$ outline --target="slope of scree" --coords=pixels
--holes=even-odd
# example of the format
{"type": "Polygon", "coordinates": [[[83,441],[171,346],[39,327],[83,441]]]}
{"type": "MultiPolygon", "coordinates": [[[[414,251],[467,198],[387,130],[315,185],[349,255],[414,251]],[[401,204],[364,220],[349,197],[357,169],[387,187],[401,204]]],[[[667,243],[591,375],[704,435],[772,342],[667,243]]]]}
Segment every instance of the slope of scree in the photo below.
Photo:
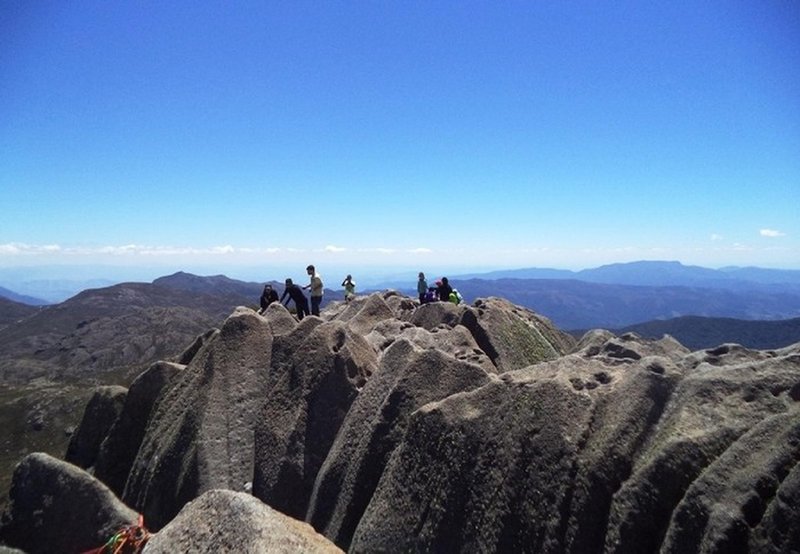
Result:
{"type": "MultiPolygon", "coordinates": [[[[105,390],[87,409],[85,420],[112,407],[118,415],[113,425],[86,424],[72,455],[111,487],[69,464],[53,466],[51,479],[96,483],[105,499],[115,491],[157,533],[152,540],[156,551],[181,550],[188,529],[201,525],[215,530],[191,546],[194,552],[237,545],[240,524],[255,536],[274,536],[274,548],[352,551],[677,552],[733,551],[790,552],[800,548],[800,344],[776,351],[753,351],[732,344],[693,353],[668,336],[656,341],[592,330],[577,342],[537,314],[497,298],[480,299],[470,307],[442,303],[418,306],[414,300],[388,291],[328,305],[320,317],[308,317],[298,324],[282,306],[274,304],[262,315],[240,307],[217,329],[203,335],[175,363],[154,364],[126,392],[105,390]]],[[[12,496],[0,527],[0,537],[10,546],[37,552],[36,537],[18,531],[32,518],[58,518],[52,505],[30,493],[33,472],[23,469],[15,475],[12,496]]],[[[101,535],[115,507],[95,504],[105,523],[81,523],[88,537],[101,535]]]]}

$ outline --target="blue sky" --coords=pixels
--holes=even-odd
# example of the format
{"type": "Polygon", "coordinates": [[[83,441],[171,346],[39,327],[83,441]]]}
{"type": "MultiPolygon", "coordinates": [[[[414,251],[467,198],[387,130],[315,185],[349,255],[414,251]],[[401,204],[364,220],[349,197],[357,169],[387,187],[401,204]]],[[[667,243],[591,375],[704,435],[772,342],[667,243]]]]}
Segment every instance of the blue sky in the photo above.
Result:
{"type": "Polygon", "coordinates": [[[224,273],[237,266],[326,266],[436,268],[554,267],[575,269],[641,259],[675,260],[714,268],[732,264],[800,269],[800,3],[794,1],[722,1],[693,2],[0,2],[0,267],[46,264],[100,264],[187,270],[200,265],[224,273]]]}

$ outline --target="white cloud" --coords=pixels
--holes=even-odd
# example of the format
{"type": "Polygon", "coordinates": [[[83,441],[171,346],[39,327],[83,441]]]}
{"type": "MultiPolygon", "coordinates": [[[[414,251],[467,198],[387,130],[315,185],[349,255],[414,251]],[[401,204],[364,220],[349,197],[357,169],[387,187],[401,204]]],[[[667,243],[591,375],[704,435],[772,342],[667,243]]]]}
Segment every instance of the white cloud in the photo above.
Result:
{"type": "Polygon", "coordinates": [[[26,255],[49,254],[57,253],[62,251],[62,247],[56,244],[44,245],[30,245],[23,243],[8,243],[4,244],[0,244],[0,255],[26,255]]]}
{"type": "Polygon", "coordinates": [[[343,247],[339,247],[334,245],[326,245],[323,250],[326,252],[335,253],[345,252],[347,249],[343,247]]]}
{"type": "Polygon", "coordinates": [[[772,238],[777,237],[782,237],[786,234],[782,232],[777,230],[770,229],[764,228],[766,229],[761,229],[759,232],[762,237],[768,237],[772,238]]]}
{"type": "Polygon", "coordinates": [[[429,254],[433,253],[433,249],[427,248],[422,247],[420,248],[409,249],[407,252],[413,254],[429,254]]]}
{"type": "Polygon", "coordinates": [[[724,238],[722,235],[715,233],[713,233],[710,237],[711,241],[719,241],[723,239],[724,238]]]}

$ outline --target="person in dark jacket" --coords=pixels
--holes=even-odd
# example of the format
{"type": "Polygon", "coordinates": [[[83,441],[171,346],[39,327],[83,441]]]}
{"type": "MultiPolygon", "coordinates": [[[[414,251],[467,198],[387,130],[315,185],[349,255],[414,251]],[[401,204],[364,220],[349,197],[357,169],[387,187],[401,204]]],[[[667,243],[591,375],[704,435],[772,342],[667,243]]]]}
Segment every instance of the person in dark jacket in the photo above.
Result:
{"type": "Polygon", "coordinates": [[[270,304],[279,300],[278,294],[272,287],[270,284],[266,284],[260,298],[261,313],[264,313],[269,305],[270,304]]]}
{"type": "Polygon", "coordinates": [[[448,301],[453,289],[449,284],[447,277],[442,277],[440,281],[437,281],[437,289],[438,299],[441,301],[448,301]]]}
{"type": "Polygon", "coordinates": [[[285,289],[280,301],[283,304],[287,294],[291,300],[294,301],[297,314],[299,320],[302,320],[304,316],[310,314],[309,309],[308,300],[303,293],[301,288],[293,283],[292,279],[288,278],[285,281],[285,289]]]}

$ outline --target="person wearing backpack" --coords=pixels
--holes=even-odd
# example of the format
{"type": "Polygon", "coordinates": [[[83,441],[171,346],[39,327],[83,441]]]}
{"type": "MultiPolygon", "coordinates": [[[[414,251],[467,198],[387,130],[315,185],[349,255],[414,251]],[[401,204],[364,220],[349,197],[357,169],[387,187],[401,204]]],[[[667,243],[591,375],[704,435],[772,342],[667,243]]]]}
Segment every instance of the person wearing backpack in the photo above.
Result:
{"type": "Polygon", "coordinates": [[[437,289],[438,297],[440,301],[449,301],[453,288],[449,284],[447,277],[442,277],[440,281],[437,281],[437,289]]]}

